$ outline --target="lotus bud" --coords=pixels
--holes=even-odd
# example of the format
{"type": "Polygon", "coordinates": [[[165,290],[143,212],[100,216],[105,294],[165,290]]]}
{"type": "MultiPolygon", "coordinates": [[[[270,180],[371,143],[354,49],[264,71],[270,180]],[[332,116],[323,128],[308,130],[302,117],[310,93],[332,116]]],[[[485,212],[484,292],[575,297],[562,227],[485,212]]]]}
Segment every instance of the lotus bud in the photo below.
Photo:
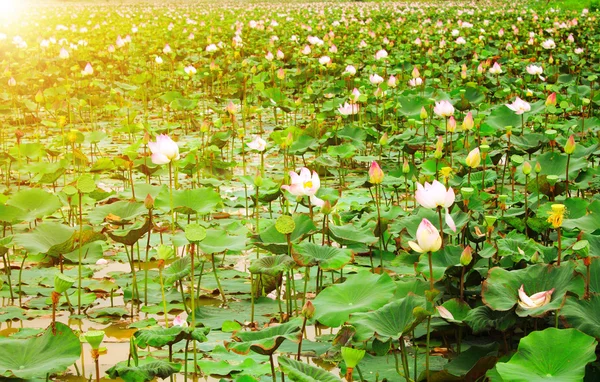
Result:
{"type": "Polygon", "coordinates": [[[92,348],[93,349],[98,350],[102,342],[105,335],[105,331],[88,331],[84,336],[85,340],[89,343],[92,348]]]}
{"type": "Polygon", "coordinates": [[[540,173],[542,168],[541,169],[541,164],[538,162],[537,162],[534,168],[535,173],[538,174],[540,173]]]}
{"type": "Polygon", "coordinates": [[[147,145],[151,140],[151,136],[149,132],[146,131],[142,139],[143,144],[147,145]]]}
{"type": "Polygon", "coordinates": [[[472,115],[473,114],[469,111],[465,117],[463,121],[462,127],[464,131],[468,131],[471,130],[474,126],[474,121],[472,115]]]}
{"type": "Polygon", "coordinates": [[[17,144],[20,144],[22,137],[23,139],[24,133],[22,130],[18,129],[16,130],[15,131],[15,135],[17,142],[17,144]]]}
{"type": "Polygon", "coordinates": [[[535,264],[535,263],[539,263],[541,260],[538,251],[536,251],[531,257],[530,261],[535,264]]]}
{"type": "Polygon", "coordinates": [[[573,153],[575,150],[576,145],[573,133],[568,139],[564,147],[564,152],[569,155],[573,154],[573,153]]]}
{"type": "Polygon", "coordinates": [[[452,133],[456,131],[456,121],[454,117],[452,116],[450,116],[449,120],[448,118],[447,131],[451,133],[452,133]]]}
{"type": "Polygon", "coordinates": [[[17,84],[16,80],[12,77],[8,80],[8,86],[13,87],[15,87],[17,84]]]}
{"type": "Polygon", "coordinates": [[[425,108],[426,107],[422,107],[420,112],[420,116],[421,120],[424,120],[428,118],[428,114],[425,108]]]}
{"type": "Polygon", "coordinates": [[[379,144],[382,146],[386,146],[388,143],[388,135],[386,131],[381,137],[379,141],[379,144]]]}
{"type": "Polygon", "coordinates": [[[403,164],[402,169],[403,174],[408,174],[410,171],[410,166],[406,158],[403,164]]]}
{"type": "Polygon", "coordinates": [[[369,170],[369,182],[373,184],[381,184],[383,180],[384,176],[384,174],[382,170],[376,161],[373,161],[369,170]]]}
{"type": "Polygon", "coordinates": [[[487,156],[488,151],[489,153],[490,146],[486,144],[481,144],[479,148],[480,148],[481,154],[482,159],[485,160],[487,156]]]}
{"type": "Polygon", "coordinates": [[[472,168],[476,168],[480,165],[481,159],[480,149],[479,148],[475,148],[468,154],[466,159],[465,161],[467,165],[468,166],[472,168]]]}
{"type": "Polygon", "coordinates": [[[61,294],[67,291],[75,282],[75,280],[70,277],[65,275],[62,273],[56,273],[54,279],[54,289],[57,293],[61,294]]]}
{"type": "Polygon", "coordinates": [[[464,267],[468,266],[471,262],[473,258],[472,253],[472,248],[468,245],[462,252],[460,258],[460,264],[464,267]]]}
{"type": "Polygon", "coordinates": [[[523,165],[522,167],[522,171],[524,175],[529,175],[531,173],[532,169],[532,167],[530,163],[526,161],[523,165]]]}
{"type": "Polygon", "coordinates": [[[154,208],[154,200],[150,194],[147,194],[147,195],[144,200],[144,204],[145,208],[149,210],[154,208]]]}
{"type": "Polygon", "coordinates": [[[557,97],[556,92],[552,92],[547,98],[545,102],[545,106],[556,106],[557,102],[557,97]]]}
{"type": "Polygon", "coordinates": [[[434,153],[434,158],[439,159],[441,158],[443,154],[442,149],[443,151],[443,139],[440,135],[436,143],[436,149],[434,153]]]}
{"type": "Polygon", "coordinates": [[[254,179],[253,181],[255,186],[258,188],[260,188],[263,184],[264,182],[262,176],[259,174],[257,174],[254,179]]]}
{"type": "Polygon", "coordinates": [[[42,91],[40,90],[36,93],[35,97],[35,101],[38,103],[42,103],[44,100],[44,96],[42,91]]]}
{"type": "Polygon", "coordinates": [[[314,315],[315,313],[315,308],[311,301],[306,301],[306,302],[302,309],[301,314],[301,315],[307,319],[311,319],[314,315]]]}
{"type": "Polygon", "coordinates": [[[321,212],[325,215],[329,215],[332,211],[332,206],[330,201],[326,200],[325,200],[321,208],[321,212]]]}
{"type": "Polygon", "coordinates": [[[341,349],[341,353],[342,357],[348,368],[355,368],[360,361],[361,361],[365,354],[365,350],[362,350],[343,346],[341,349]]]}

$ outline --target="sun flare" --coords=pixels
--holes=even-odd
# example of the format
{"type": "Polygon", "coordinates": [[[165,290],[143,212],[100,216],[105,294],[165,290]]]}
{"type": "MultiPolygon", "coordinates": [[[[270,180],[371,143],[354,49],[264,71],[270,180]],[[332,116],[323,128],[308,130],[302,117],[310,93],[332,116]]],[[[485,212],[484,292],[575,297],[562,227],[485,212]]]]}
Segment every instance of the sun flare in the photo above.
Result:
{"type": "Polygon", "coordinates": [[[0,0],[0,17],[5,18],[9,18],[19,11],[21,7],[22,1],[16,0],[0,0]]]}

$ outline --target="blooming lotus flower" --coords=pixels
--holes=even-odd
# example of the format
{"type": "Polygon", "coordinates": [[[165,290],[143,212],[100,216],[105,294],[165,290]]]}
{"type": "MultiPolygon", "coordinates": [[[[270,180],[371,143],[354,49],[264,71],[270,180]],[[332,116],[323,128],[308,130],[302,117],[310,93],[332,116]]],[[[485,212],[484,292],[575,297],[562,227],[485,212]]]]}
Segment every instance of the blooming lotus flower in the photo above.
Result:
{"type": "Polygon", "coordinates": [[[451,216],[448,211],[449,207],[451,207],[455,200],[455,193],[451,187],[447,188],[440,182],[435,180],[430,184],[425,182],[424,186],[417,182],[417,189],[415,195],[416,201],[422,206],[426,208],[445,208],[445,223],[456,233],[456,226],[451,216]]]}
{"type": "Polygon", "coordinates": [[[165,134],[157,135],[156,142],[149,142],[148,145],[152,153],[151,159],[153,163],[158,165],[165,164],[169,163],[174,160],[178,160],[180,158],[178,145],[169,136],[165,134]]]}
{"type": "Polygon", "coordinates": [[[281,188],[288,191],[295,196],[309,196],[310,202],[318,207],[323,206],[324,201],[315,196],[320,187],[320,179],[317,173],[314,170],[311,175],[309,168],[303,167],[298,174],[294,172],[290,172],[291,184],[289,185],[283,185],[281,188]]]}
{"type": "Polygon", "coordinates": [[[214,44],[209,44],[206,48],[206,52],[212,53],[217,51],[218,49],[218,47],[214,44]]]}
{"type": "Polygon", "coordinates": [[[348,75],[352,76],[355,75],[357,70],[356,69],[353,65],[347,65],[347,66],[342,74],[344,75],[348,75]]]}
{"type": "Polygon", "coordinates": [[[188,326],[187,322],[188,321],[181,316],[182,315],[177,315],[173,320],[172,324],[174,325],[172,326],[186,327],[188,326]]]}
{"type": "Polygon", "coordinates": [[[63,59],[68,59],[69,57],[69,53],[65,48],[61,48],[59,55],[60,58],[63,59]]]}
{"type": "Polygon", "coordinates": [[[276,54],[276,55],[279,60],[283,60],[285,56],[283,52],[279,49],[278,50],[276,54]]]}
{"type": "Polygon", "coordinates": [[[161,65],[163,63],[163,59],[159,56],[156,56],[155,59],[156,64],[161,65]]]}
{"type": "Polygon", "coordinates": [[[353,115],[358,113],[359,109],[359,105],[354,104],[350,104],[347,102],[339,106],[338,111],[340,114],[345,115],[353,115]]]}
{"type": "Polygon", "coordinates": [[[377,85],[383,82],[384,80],[382,77],[377,74],[372,74],[369,78],[371,83],[375,85],[377,85]]]}
{"type": "Polygon", "coordinates": [[[164,54],[168,54],[172,52],[172,50],[169,44],[166,44],[164,48],[163,47],[163,52],[164,54]]]}
{"type": "Polygon", "coordinates": [[[435,103],[434,112],[437,115],[441,117],[448,117],[453,115],[454,113],[454,107],[449,101],[443,100],[435,103]]]}
{"type": "Polygon", "coordinates": [[[319,58],[319,63],[323,65],[327,65],[331,63],[331,58],[328,56],[323,56],[319,58]]]}
{"type": "Polygon", "coordinates": [[[521,285],[518,291],[519,299],[518,303],[521,308],[526,309],[531,309],[538,308],[547,304],[550,302],[552,294],[555,290],[554,288],[550,290],[536,293],[530,296],[527,295],[524,290],[524,285],[521,285]]]}
{"type": "Polygon", "coordinates": [[[458,37],[455,42],[455,43],[460,45],[465,44],[466,44],[466,40],[462,37],[458,37]]]}
{"type": "Polygon", "coordinates": [[[94,71],[89,61],[82,72],[83,77],[84,76],[91,75],[95,72],[94,71]]]}
{"type": "Polygon", "coordinates": [[[474,168],[478,167],[481,161],[481,156],[479,148],[478,147],[472,150],[471,150],[467,156],[465,161],[468,167],[474,168]]]}
{"type": "Polygon", "coordinates": [[[502,73],[502,70],[500,65],[496,62],[495,62],[493,66],[489,69],[489,73],[493,74],[497,74],[495,75],[502,73]]]}
{"type": "Polygon", "coordinates": [[[269,51],[265,56],[265,59],[270,62],[271,61],[273,61],[274,57],[273,53],[269,51]]]}
{"type": "Polygon", "coordinates": [[[301,53],[305,55],[309,55],[311,53],[311,49],[310,46],[306,45],[301,52],[301,53]]]}
{"type": "Polygon", "coordinates": [[[384,49],[380,49],[375,55],[375,59],[380,60],[388,57],[388,54],[386,50],[384,49]]]}
{"type": "Polygon", "coordinates": [[[515,112],[515,114],[520,115],[531,110],[531,108],[530,104],[523,100],[518,97],[516,97],[515,101],[511,104],[506,104],[507,107],[515,112]]]}
{"type": "Polygon", "coordinates": [[[556,45],[553,39],[547,39],[541,44],[544,49],[553,49],[557,46],[556,45]]]}
{"type": "Polygon", "coordinates": [[[246,144],[250,149],[255,150],[261,152],[265,151],[266,147],[267,144],[265,140],[258,136],[256,137],[255,137],[253,141],[252,141],[246,144]]]}
{"type": "Polygon", "coordinates": [[[531,75],[541,75],[543,72],[543,68],[539,66],[535,65],[528,65],[526,68],[527,73],[531,75]]]}
{"type": "Polygon", "coordinates": [[[13,87],[17,85],[17,83],[15,79],[13,78],[15,77],[11,77],[8,81],[8,86],[13,87]]]}
{"type": "Polygon", "coordinates": [[[420,86],[421,86],[423,82],[421,78],[419,77],[411,79],[408,82],[409,86],[413,87],[420,86]]]}
{"type": "Polygon", "coordinates": [[[441,247],[442,243],[441,237],[438,231],[429,220],[423,218],[417,230],[416,235],[417,242],[409,241],[408,243],[413,250],[419,253],[434,252],[438,251],[441,247]]]}
{"type": "Polygon", "coordinates": [[[574,53],[578,55],[582,53],[583,53],[584,50],[582,48],[578,47],[579,48],[574,49],[574,53]]]}
{"type": "Polygon", "coordinates": [[[350,97],[351,101],[355,103],[358,102],[359,98],[361,94],[359,90],[356,88],[354,88],[350,97]]]}
{"type": "Polygon", "coordinates": [[[372,161],[369,171],[369,182],[373,184],[378,184],[382,183],[384,176],[384,175],[383,171],[376,161],[372,161]]]}
{"type": "Polygon", "coordinates": [[[189,76],[191,76],[197,73],[197,71],[195,67],[191,65],[184,67],[184,72],[189,76]]]}

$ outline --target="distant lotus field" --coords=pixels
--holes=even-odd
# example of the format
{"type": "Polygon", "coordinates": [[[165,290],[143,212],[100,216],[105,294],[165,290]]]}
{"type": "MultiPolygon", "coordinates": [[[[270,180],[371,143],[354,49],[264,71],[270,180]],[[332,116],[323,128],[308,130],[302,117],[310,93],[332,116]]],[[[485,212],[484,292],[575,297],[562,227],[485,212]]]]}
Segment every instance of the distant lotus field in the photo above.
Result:
{"type": "Polygon", "coordinates": [[[600,317],[600,13],[595,10],[571,11],[507,2],[342,3],[168,2],[5,1],[0,11],[0,379],[75,381],[103,380],[144,381],[414,381],[599,381],[600,317]]]}

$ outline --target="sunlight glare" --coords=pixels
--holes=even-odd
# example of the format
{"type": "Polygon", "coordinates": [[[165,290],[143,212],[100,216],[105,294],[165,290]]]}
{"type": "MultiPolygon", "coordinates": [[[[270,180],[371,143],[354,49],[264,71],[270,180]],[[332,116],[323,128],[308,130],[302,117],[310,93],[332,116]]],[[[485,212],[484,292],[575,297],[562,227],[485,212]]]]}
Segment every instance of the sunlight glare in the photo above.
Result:
{"type": "Polygon", "coordinates": [[[19,0],[0,0],[0,17],[6,18],[10,18],[10,17],[15,15],[19,10],[21,1],[19,0]]]}

